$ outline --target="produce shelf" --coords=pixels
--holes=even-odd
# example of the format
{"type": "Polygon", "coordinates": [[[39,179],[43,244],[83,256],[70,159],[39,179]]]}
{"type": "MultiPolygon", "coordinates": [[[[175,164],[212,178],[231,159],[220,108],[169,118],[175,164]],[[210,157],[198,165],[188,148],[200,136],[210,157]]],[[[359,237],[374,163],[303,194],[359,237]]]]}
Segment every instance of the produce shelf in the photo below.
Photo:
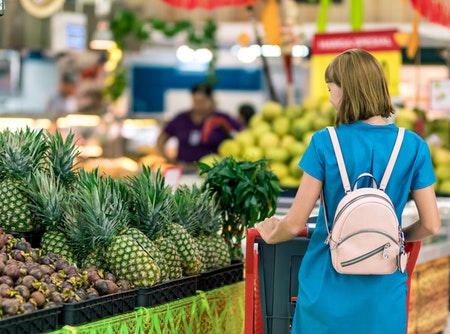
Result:
{"type": "Polygon", "coordinates": [[[137,297],[137,289],[134,290],[126,291],[104,296],[85,301],[74,303],[64,303],[62,309],[60,319],[60,323],[62,326],[67,325],[78,325],[125,313],[130,312],[135,310],[137,297]]]}
{"type": "Polygon", "coordinates": [[[61,313],[62,306],[35,311],[30,313],[8,317],[0,320],[0,333],[5,334],[40,334],[50,332],[59,329],[59,317],[61,313]]]}
{"type": "Polygon", "coordinates": [[[173,280],[166,282],[157,284],[151,287],[145,288],[139,288],[137,294],[137,307],[152,307],[176,300],[188,297],[195,295],[197,288],[197,280],[198,276],[194,275],[178,279],[173,280]]]}
{"type": "Polygon", "coordinates": [[[198,290],[207,291],[227,285],[239,282],[243,280],[244,265],[242,261],[235,261],[231,265],[221,268],[202,273],[199,275],[198,284],[198,290]]]}

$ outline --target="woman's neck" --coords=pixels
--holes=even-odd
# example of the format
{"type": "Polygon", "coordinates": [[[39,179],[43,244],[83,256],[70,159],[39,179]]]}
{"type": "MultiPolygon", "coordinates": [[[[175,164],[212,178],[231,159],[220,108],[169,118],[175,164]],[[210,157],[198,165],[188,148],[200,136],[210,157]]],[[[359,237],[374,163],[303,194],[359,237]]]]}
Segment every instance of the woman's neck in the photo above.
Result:
{"type": "Polygon", "coordinates": [[[382,116],[378,115],[377,115],[361,121],[367,124],[376,125],[386,125],[387,123],[385,119],[382,116]]]}

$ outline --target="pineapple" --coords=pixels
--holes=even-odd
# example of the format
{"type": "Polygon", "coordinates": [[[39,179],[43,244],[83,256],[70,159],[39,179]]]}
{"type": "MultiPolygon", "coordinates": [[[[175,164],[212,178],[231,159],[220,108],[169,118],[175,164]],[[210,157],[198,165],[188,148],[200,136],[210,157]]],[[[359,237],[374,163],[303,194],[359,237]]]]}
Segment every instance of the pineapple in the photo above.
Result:
{"type": "Polygon", "coordinates": [[[73,133],[69,133],[65,141],[57,131],[54,135],[47,133],[48,148],[44,157],[45,165],[45,170],[42,171],[38,170],[31,176],[31,181],[27,190],[28,196],[31,201],[30,207],[34,217],[45,229],[44,233],[41,240],[41,247],[45,253],[53,253],[65,259],[71,264],[77,262],[75,255],[66,234],[63,219],[64,202],[67,197],[66,191],[70,188],[73,182],[76,178],[74,167],[74,160],[78,154],[73,141],[73,133]]]}
{"type": "Polygon", "coordinates": [[[78,173],[79,179],[70,198],[66,216],[67,224],[67,231],[74,248],[82,259],[86,257],[92,260],[104,259],[100,265],[104,265],[105,269],[113,273],[116,277],[125,279],[135,286],[146,287],[153,285],[160,280],[160,270],[150,252],[143,247],[149,240],[144,234],[134,233],[133,228],[129,228],[129,213],[127,208],[125,187],[121,179],[115,180],[110,176],[98,176],[98,168],[89,173],[81,169],[78,173]],[[97,251],[97,256],[91,255],[97,251]]]}
{"type": "Polygon", "coordinates": [[[191,235],[195,237],[202,261],[202,272],[203,272],[229,265],[231,261],[231,256],[228,245],[224,239],[219,235],[222,225],[222,214],[219,210],[218,206],[208,190],[202,191],[197,186],[193,185],[192,187],[182,186],[176,190],[175,197],[180,197],[185,199],[178,199],[178,203],[182,201],[191,203],[189,212],[185,214],[188,218],[183,221],[186,228],[190,230],[191,235]],[[186,225],[194,222],[193,226],[186,225]]]}
{"type": "Polygon", "coordinates": [[[155,176],[151,169],[143,165],[142,170],[139,174],[128,177],[129,200],[130,216],[130,224],[144,233],[151,241],[146,247],[151,251],[161,270],[161,281],[176,279],[182,277],[181,259],[177,249],[171,240],[163,237],[164,229],[169,224],[169,207],[171,203],[171,195],[169,187],[165,185],[164,178],[158,170],[155,176]]]}
{"type": "Polygon", "coordinates": [[[42,130],[36,131],[27,127],[24,129],[20,129],[13,132],[8,129],[1,131],[0,137],[0,225],[5,231],[14,232],[22,232],[37,231],[42,229],[32,218],[32,214],[28,206],[29,200],[25,194],[31,175],[42,168],[43,164],[43,158],[47,148],[47,142],[43,134],[42,130]]]}
{"type": "Polygon", "coordinates": [[[41,248],[46,253],[51,253],[55,254],[59,257],[66,259],[71,264],[78,263],[73,250],[67,238],[63,221],[63,209],[66,198],[66,191],[62,186],[59,178],[56,178],[50,173],[42,171],[36,171],[32,177],[28,191],[28,196],[31,202],[29,205],[33,214],[34,218],[41,225],[45,227],[45,231],[42,236],[41,241],[41,248]]]}
{"type": "Polygon", "coordinates": [[[61,183],[67,188],[71,187],[77,178],[77,172],[75,160],[79,155],[80,153],[77,148],[74,138],[74,134],[71,130],[64,141],[64,139],[58,131],[53,134],[47,133],[48,141],[48,148],[46,158],[47,168],[51,170],[53,175],[57,178],[59,178],[61,183]]]}
{"type": "Polygon", "coordinates": [[[173,201],[173,207],[171,215],[172,221],[165,230],[165,236],[171,239],[176,245],[182,259],[182,264],[184,275],[196,275],[201,271],[202,265],[201,256],[195,239],[190,233],[194,233],[199,223],[199,218],[196,211],[192,209],[194,202],[190,196],[183,196],[181,189],[174,192],[173,201]]]}

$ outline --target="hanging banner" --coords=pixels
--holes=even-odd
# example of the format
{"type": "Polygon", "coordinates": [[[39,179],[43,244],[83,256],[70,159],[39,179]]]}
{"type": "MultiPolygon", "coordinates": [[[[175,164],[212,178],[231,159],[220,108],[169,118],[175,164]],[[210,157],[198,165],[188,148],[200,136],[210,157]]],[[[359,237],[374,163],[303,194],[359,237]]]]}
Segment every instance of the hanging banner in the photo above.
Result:
{"type": "Polygon", "coordinates": [[[399,45],[395,41],[394,36],[397,30],[386,30],[384,31],[369,31],[334,33],[314,34],[311,53],[311,62],[310,93],[312,98],[320,100],[328,100],[329,94],[324,77],[325,70],[328,65],[334,58],[338,54],[352,48],[358,48],[366,50],[375,56],[383,66],[388,83],[391,96],[399,96],[400,70],[402,62],[402,58],[399,45]]]}

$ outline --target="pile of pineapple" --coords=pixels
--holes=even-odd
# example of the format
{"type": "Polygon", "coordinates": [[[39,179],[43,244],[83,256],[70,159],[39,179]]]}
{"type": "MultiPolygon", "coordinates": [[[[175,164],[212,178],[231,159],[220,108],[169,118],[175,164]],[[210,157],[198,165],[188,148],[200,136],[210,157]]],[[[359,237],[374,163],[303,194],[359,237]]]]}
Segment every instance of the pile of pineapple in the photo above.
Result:
{"type": "Polygon", "coordinates": [[[229,265],[231,261],[229,246],[220,235],[222,224],[222,215],[209,192],[196,187],[180,187],[174,191],[167,185],[161,173],[144,166],[136,175],[114,178],[109,175],[99,173],[98,168],[88,171],[77,166],[79,154],[72,132],[64,137],[58,132],[52,133],[26,128],[13,131],[7,130],[0,132],[0,227],[9,233],[43,232],[40,247],[44,253],[55,254],[80,268],[96,267],[100,270],[114,274],[117,278],[127,280],[133,287],[148,287],[157,283],[192,275],[229,265]]]}

